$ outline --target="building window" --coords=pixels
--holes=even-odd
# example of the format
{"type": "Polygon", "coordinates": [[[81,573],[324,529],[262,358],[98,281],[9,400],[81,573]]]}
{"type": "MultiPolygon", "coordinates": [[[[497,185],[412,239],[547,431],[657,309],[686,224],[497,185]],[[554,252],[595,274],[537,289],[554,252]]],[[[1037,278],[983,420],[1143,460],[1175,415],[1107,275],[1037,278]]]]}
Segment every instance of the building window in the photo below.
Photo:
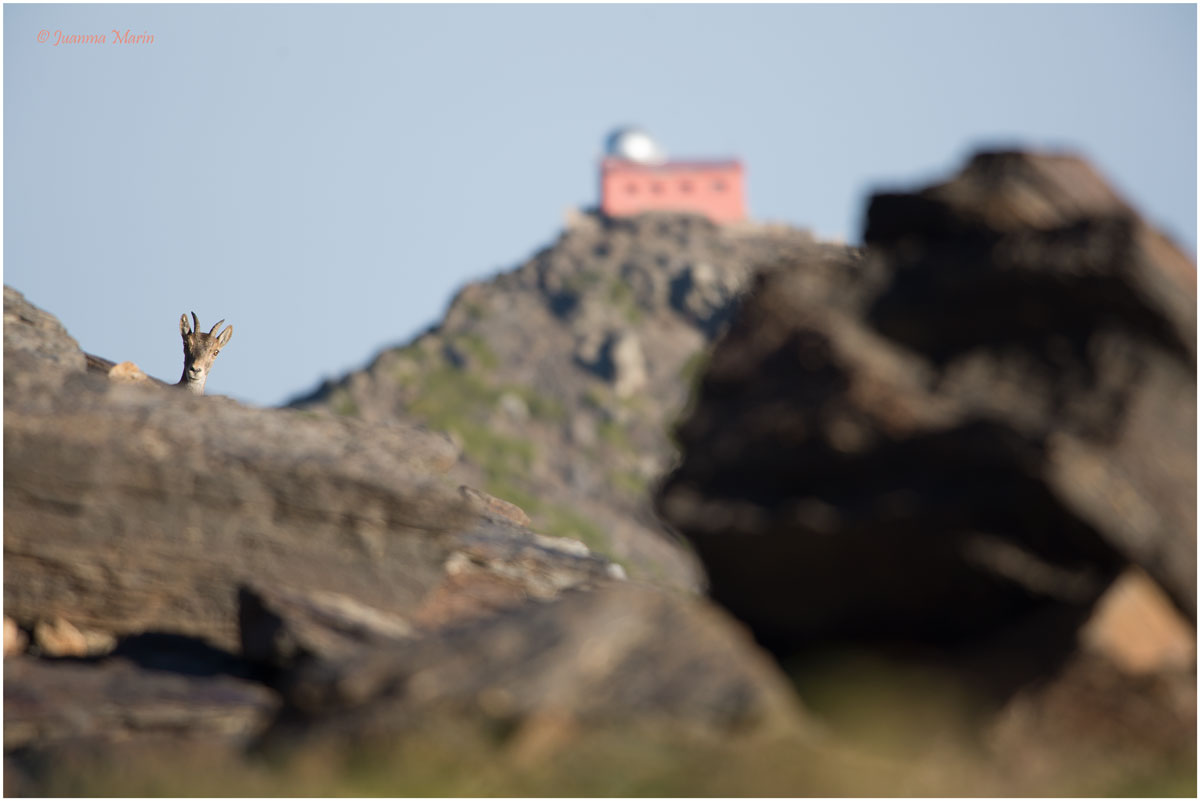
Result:
{"type": "Polygon", "coordinates": [[[651,189],[652,193],[657,194],[662,194],[663,190],[663,186],[661,182],[656,181],[651,184],[651,189]]]}
{"type": "Polygon", "coordinates": [[[631,182],[625,185],[625,189],[626,193],[630,195],[636,195],[638,192],[638,187],[636,183],[631,182]]]}
{"type": "Polygon", "coordinates": [[[686,179],[680,182],[680,190],[686,194],[690,194],[693,190],[693,185],[692,181],[686,179]]]}
{"type": "Polygon", "coordinates": [[[715,179],[712,185],[713,189],[718,192],[723,192],[726,190],[727,186],[726,182],[722,179],[715,179]]]}

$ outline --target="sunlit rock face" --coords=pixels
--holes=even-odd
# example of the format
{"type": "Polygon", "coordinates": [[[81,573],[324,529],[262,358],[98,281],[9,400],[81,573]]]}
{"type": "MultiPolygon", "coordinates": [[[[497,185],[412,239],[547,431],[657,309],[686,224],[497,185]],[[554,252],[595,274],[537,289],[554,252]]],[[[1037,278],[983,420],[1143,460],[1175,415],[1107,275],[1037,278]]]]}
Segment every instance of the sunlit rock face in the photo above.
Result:
{"type": "Polygon", "coordinates": [[[691,553],[658,525],[650,508],[651,489],[676,458],[670,432],[687,401],[712,340],[723,331],[750,276],[788,254],[838,246],[818,244],[806,231],[775,225],[720,226],[693,214],[651,214],[614,220],[594,213],[577,213],[559,238],[513,269],[462,288],[438,325],[406,345],[382,351],[363,368],[293,401],[294,406],[368,420],[417,422],[450,434],[465,453],[454,474],[462,482],[525,508],[537,530],[583,539],[600,552],[619,560],[633,577],[679,588],[698,589],[704,579],[691,553]]]}

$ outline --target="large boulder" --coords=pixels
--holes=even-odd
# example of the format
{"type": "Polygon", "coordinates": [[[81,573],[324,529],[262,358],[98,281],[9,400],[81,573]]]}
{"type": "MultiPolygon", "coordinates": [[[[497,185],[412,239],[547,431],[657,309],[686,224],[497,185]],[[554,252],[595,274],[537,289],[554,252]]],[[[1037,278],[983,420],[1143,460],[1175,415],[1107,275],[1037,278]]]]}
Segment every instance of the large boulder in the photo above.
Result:
{"type": "Polygon", "coordinates": [[[1195,611],[1195,268],[1166,239],[1146,226],[1084,162],[1070,157],[998,153],[980,155],[949,182],[923,191],[874,197],[868,214],[867,251],[817,254],[761,274],[714,353],[690,415],[677,429],[684,458],[657,496],[660,512],[695,545],[716,597],[780,654],[797,654],[817,644],[852,641],[946,647],[988,645],[990,678],[1006,693],[1065,658],[1093,604],[1127,563],[1139,564],[1193,620],[1195,611]]]}
{"type": "MultiPolygon", "coordinates": [[[[516,727],[551,718],[576,726],[607,723],[674,723],[727,734],[748,731],[804,731],[795,724],[804,719],[793,691],[777,667],[724,612],[700,600],[664,593],[648,586],[617,581],[592,591],[571,590],[551,604],[535,602],[488,619],[444,627],[428,637],[371,634],[368,647],[354,647],[343,633],[336,645],[311,645],[307,658],[298,660],[283,689],[286,707],[269,741],[365,742],[375,737],[417,732],[432,719],[478,718],[516,727]]],[[[260,621],[266,607],[281,625],[314,631],[312,616],[248,592],[246,600],[260,621]]],[[[283,652],[273,649],[265,655],[277,666],[297,659],[289,637],[283,652]]],[[[314,644],[320,639],[310,634],[304,640],[314,644]]]]}
{"type": "Polygon", "coordinates": [[[236,644],[235,605],[237,583],[251,577],[338,592],[353,592],[381,606],[409,610],[439,579],[451,547],[444,534],[470,527],[474,511],[457,489],[436,475],[455,461],[453,446],[440,437],[408,427],[368,427],[356,421],[314,418],[301,413],[248,408],[220,397],[195,397],[147,384],[120,384],[83,372],[70,376],[53,393],[5,393],[5,612],[24,625],[60,615],[79,626],[122,634],[161,629],[201,637],[225,647],[236,644]]]}

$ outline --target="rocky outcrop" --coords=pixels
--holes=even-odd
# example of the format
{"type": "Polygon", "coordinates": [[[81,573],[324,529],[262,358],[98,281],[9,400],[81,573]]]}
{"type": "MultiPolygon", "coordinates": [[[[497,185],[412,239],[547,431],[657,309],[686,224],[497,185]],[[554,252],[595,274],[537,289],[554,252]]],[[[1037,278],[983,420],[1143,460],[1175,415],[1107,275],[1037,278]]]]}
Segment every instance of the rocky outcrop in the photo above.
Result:
{"type": "Polygon", "coordinates": [[[692,413],[678,428],[684,458],[657,498],[661,513],[695,545],[710,577],[712,593],[780,654],[801,654],[835,642],[926,648],[959,665],[976,688],[1000,698],[1049,674],[1077,648],[1075,633],[1114,578],[1130,563],[1144,568],[1195,621],[1195,271],[1186,258],[1138,219],[1085,163],[1070,157],[982,154],[949,182],[915,193],[876,196],[868,212],[866,255],[830,252],[762,273],[713,354],[692,413]]]}
{"type": "Polygon", "coordinates": [[[319,742],[331,752],[378,735],[420,731],[448,714],[488,726],[505,697],[515,702],[503,715],[507,726],[542,717],[631,723],[647,716],[681,727],[727,732],[804,724],[783,675],[726,614],[701,600],[626,583],[623,569],[577,541],[531,532],[520,508],[446,477],[459,452],[446,437],[415,426],[246,407],[225,398],[195,396],[150,382],[112,381],[89,361],[54,319],[9,290],[5,297],[5,743],[7,792],[87,794],[110,768],[132,777],[165,757],[186,765],[188,754],[209,753],[226,770],[249,770],[256,750],[319,742]],[[413,692],[422,682],[437,689],[432,697],[413,692]]]}
{"type": "Polygon", "coordinates": [[[10,287],[4,286],[4,342],[6,362],[11,359],[11,370],[5,371],[16,376],[49,372],[60,374],[83,371],[86,366],[85,357],[78,344],[54,316],[27,302],[21,293],[10,287]]]}
{"type": "Polygon", "coordinates": [[[293,402],[299,408],[324,410],[369,421],[416,421],[452,435],[465,454],[453,477],[525,509],[537,531],[577,538],[619,562],[635,577],[672,587],[697,589],[704,580],[693,559],[656,521],[649,507],[649,487],[676,458],[668,430],[687,400],[691,381],[710,341],[726,326],[730,311],[753,271],[784,253],[815,246],[811,236],[795,229],[747,225],[737,229],[719,227],[698,216],[660,214],[617,220],[581,213],[557,241],[514,269],[461,289],[440,324],[408,345],[383,351],[365,368],[293,402]]]}
{"type": "Polygon", "coordinates": [[[726,732],[794,726],[800,712],[794,694],[772,662],[755,653],[744,633],[722,613],[701,603],[627,583],[616,583],[592,592],[571,591],[555,604],[516,609],[489,620],[442,628],[437,634],[421,638],[395,637],[385,646],[331,650],[320,659],[308,659],[293,674],[283,693],[289,707],[268,739],[331,737],[355,741],[419,730],[429,719],[466,716],[516,725],[550,717],[578,726],[635,719],[645,722],[680,720],[726,732]]]}
{"type": "Polygon", "coordinates": [[[234,607],[237,584],[252,577],[336,592],[353,592],[379,606],[410,610],[436,583],[452,547],[445,534],[471,526],[471,511],[455,488],[435,476],[455,461],[454,447],[441,437],[406,427],[368,427],[356,421],[312,418],[298,413],[246,408],[222,398],[199,399],[144,384],[109,384],[105,379],[81,373],[68,377],[52,396],[31,398],[20,392],[5,392],[5,611],[22,624],[60,615],[78,625],[119,633],[164,629],[196,636],[227,648],[236,642],[234,607]]]}
{"type": "Polygon", "coordinates": [[[99,664],[47,660],[17,659],[5,664],[4,745],[6,752],[30,748],[48,749],[63,744],[76,744],[83,740],[95,747],[128,741],[133,738],[163,738],[200,742],[223,740],[246,743],[262,732],[280,705],[275,692],[257,682],[229,676],[197,676],[142,668],[126,658],[111,658],[99,664]]]}

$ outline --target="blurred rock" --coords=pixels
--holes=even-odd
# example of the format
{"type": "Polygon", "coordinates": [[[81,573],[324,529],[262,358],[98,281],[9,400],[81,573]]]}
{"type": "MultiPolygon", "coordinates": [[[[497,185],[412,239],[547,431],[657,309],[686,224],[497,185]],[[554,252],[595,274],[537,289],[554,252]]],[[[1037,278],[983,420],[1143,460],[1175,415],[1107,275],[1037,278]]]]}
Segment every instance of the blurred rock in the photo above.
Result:
{"type": "MultiPolygon", "coordinates": [[[[608,577],[608,562],[537,545],[536,535],[520,527],[521,511],[473,490],[462,491],[436,474],[452,466],[458,454],[446,438],[412,426],[367,423],[297,411],[248,408],[220,397],[191,397],[147,383],[113,383],[81,369],[85,358],[69,359],[64,331],[14,293],[8,293],[5,413],[5,608],[14,621],[29,628],[60,616],[81,630],[125,635],[156,631],[201,638],[232,652],[238,648],[237,591],[242,584],[338,595],[398,617],[431,615],[449,577],[444,566],[453,558],[481,559],[479,566],[512,588],[514,604],[530,594],[545,598],[590,576],[608,577]],[[46,378],[60,361],[74,366],[51,384],[46,378]]],[[[53,654],[95,653],[94,648],[52,637],[43,623],[44,640],[53,654]]]]}
{"type": "Polygon", "coordinates": [[[116,644],[116,638],[108,633],[88,630],[82,631],[63,618],[59,617],[51,620],[38,621],[33,630],[33,641],[40,655],[52,657],[80,657],[102,655],[112,651],[116,644]]]}
{"type": "Polygon", "coordinates": [[[56,618],[51,621],[39,621],[34,628],[34,643],[43,654],[54,657],[71,656],[85,656],[87,652],[87,644],[82,634],[72,625],[67,621],[61,618],[56,618]]]}
{"type": "Polygon", "coordinates": [[[14,656],[24,652],[28,644],[28,637],[10,617],[4,616],[4,657],[14,656]]]}
{"type": "Polygon", "coordinates": [[[479,509],[481,514],[493,520],[500,520],[507,521],[519,526],[529,526],[531,522],[529,516],[516,505],[462,484],[458,490],[479,509]]]}
{"type": "MultiPolygon", "coordinates": [[[[34,368],[40,373],[49,372],[62,373],[83,372],[87,363],[78,344],[54,316],[29,303],[21,293],[10,287],[4,286],[4,338],[5,360],[13,376],[22,376],[34,368]]],[[[6,391],[10,387],[6,381],[6,391]]]]}
{"type": "MultiPolygon", "coordinates": [[[[235,594],[239,582],[254,577],[312,589],[354,593],[385,608],[411,609],[437,580],[448,551],[439,532],[468,528],[474,516],[457,492],[430,474],[449,468],[457,454],[445,439],[407,426],[369,426],[352,420],[323,419],[301,413],[251,409],[221,398],[190,398],[146,383],[111,383],[80,371],[64,379],[60,392],[27,391],[27,370],[39,369],[17,360],[6,363],[5,423],[5,609],[20,624],[61,616],[78,625],[118,634],[158,629],[208,638],[233,649],[237,645],[235,594]]],[[[43,318],[15,311],[9,316],[44,320],[34,329],[21,322],[6,324],[6,360],[17,345],[34,352],[39,331],[58,336],[43,318]]],[[[43,348],[62,362],[64,349],[52,337],[43,348]]]]}
{"type": "Polygon", "coordinates": [[[1115,787],[1132,796],[1184,795],[1190,792],[1187,787],[1164,789],[1161,784],[1166,773],[1195,775],[1196,737],[1196,676],[1193,670],[1166,670],[1132,676],[1099,654],[1076,654],[1053,679],[1030,687],[1017,694],[997,715],[982,737],[989,759],[989,768],[1002,775],[1011,795],[1033,795],[1065,776],[1074,776],[1069,793],[1082,796],[1112,794],[1115,787]]]}
{"type": "Polygon", "coordinates": [[[314,658],[333,659],[377,643],[401,640],[415,636],[414,627],[404,619],[367,606],[347,596],[333,593],[283,589],[276,587],[247,585],[240,588],[238,620],[242,655],[251,662],[286,669],[301,661],[314,658]]]}
{"type": "Polygon", "coordinates": [[[351,743],[367,738],[418,730],[424,720],[465,715],[500,721],[510,726],[541,717],[584,724],[618,720],[669,720],[726,732],[799,725],[803,717],[785,680],[767,657],[756,650],[744,631],[719,611],[699,602],[637,585],[617,583],[589,592],[569,591],[553,602],[528,604],[483,621],[442,628],[434,635],[352,653],[335,660],[307,662],[294,671],[285,689],[289,709],[272,736],[284,742],[293,737],[351,743]]]}
{"type": "Polygon", "coordinates": [[[21,748],[46,748],[83,741],[117,743],[136,737],[205,740],[217,738],[246,742],[264,728],[279,703],[273,691],[252,682],[226,676],[187,676],[143,668],[125,659],[109,659],[96,664],[25,659],[6,663],[4,687],[4,745],[6,752],[21,748]]]}
{"type": "Polygon", "coordinates": [[[113,380],[124,381],[143,381],[147,380],[147,375],[133,362],[125,361],[114,366],[108,373],[108,377],[113,380]]]}
{"type": "MultiPolygon", "coordinates": [[[[560,619],[584,600],[557,607],[559,598],[624,586],[622,570],[574,539],[536,535],[518,507],[440,476],[458,455],[447,439],[417,427],[363,422],[293,410],[251,409],[223,398],[188,396],[145,381],[114,384],[101,370],[40,365],[43,353],[66,362],[65,347],[37,339],[62,335],[42,314],[12,313],[8,341],[26,348],[5,366],[5,593],[7,649],[16,650],[20,624],[35,629],[36,650],[6,674],[6,756],[32,792],[58,786],[53,765],[70,764],[82,752],[92,765],[136,765],[141,746],[219,745],[233,761],[277,715],[276,687],[290,694],[314,666],[384,660],[397,646],[420,643],[416,659],[448,660],[449,694],[487,678],[454,673],[498,661],[512,678],[523,671],[506,644],[528,635],[534,655],[551,645],[544,636],[589,642],[588,615],[560,619]]],[[[756,693],[785,693],[786,682],[744,636],[713,634],[720,646],[669,639],[655,628],[674,625],[701,641],[709,637],[692,618],[691,599],[679,598],[661,615],[648,605],[636,641],[654,649],[654,666],[675,666],[671,682],[696,682],[697,698],[680,700],[678,719],[757,716],[763,702],[756,693]],[[731,669],[759,689],[733,685],[703,697],[704,681],[722,683],[731,669]]],[[[575,650],[553,651],[560,665],[542,687],[527,685],[530,706],[553,705],[542,690],[587,697],[588,676],[571,673],[575,650]]],[[[610,638],[638,609],[619,606],[598,617],[610,638]]],[[[408,727],[407,707],[380,708],[380,728],[408,727]]],[[[637,717],[638,707],[629,698],[613,709],[619,719],[637,717]]],[[[661,703],[670,706],[682,689],[663,687],[661,703]]],[[[440,706],[413,707],[420,715],[438,716],[440,706]]],[[[490,710],[500,709],[503,694],[490,694],[490,710]]],[[[628,654],[630,676],[644,665],[628,654]]]]}
{"type": "Polygon", "coordinates": [[[877,196],[869,207],[866,257],[848,249],[817,252],[760,275],[713,354],[693,411],[678,429],[684,459],[657,497],[660,512],[696,546],[715,596],[781,655],[832,642],[865,642],[984,649],[996,657],[978,670],[1000,674],[1030,655],[1040,659],[999,683],[1008,692],[1037,676],[1051,675],[1075,647],[1074,634],[1113,579],[1130,562],[1140,565],[1189,616],[1195,609],[1195,272],[1184,257],[1144,225],[1082,161],[1011,153],[981,155],[949,183],[916,193],[877,196]]]}
{"type": "Polygon", "coordinates": [[[1130,568],[1106,592],[1096,605],[1092,615],[1080,631],[1080,640],[1084,648],[1101,654],[1120,670],[1131,675],[1194,670],[1196,665],[1196,627],[1182,615],[1159,586],[1137,568],[1130,568]]]}
{"type": "Polygon", "coordinates": [[[593,554],[583,544],[569,538],[545,537],[515,530],[511,526],[488,523],[454,538],[452,551],[445,561],[443,578],[423,599],[411,616],[411,621],[427,631],[455,623],[489,617],[501,611],[522,605],[529,599],[551,600],[565,590],[592,588],[613,578],[624,578],[619,566],[593,554]]]}
{"type": "Polygon", "coordinates": [[[27,405],[17,393],[5,393],[5,605],[18,622],[64,614],[81,624],[119,634],[158,628],[192,634],[234,647],[234,601],[237,582],[251,577],[333,591],[352,591],[385,606],[411,606],[435,580],[447,550],[438,533],[467,526],[472,516],[457,492],[426,472],[447,467],[453,452],[449,444],[426,433],[400,427],[365,429],[353,421],[307,418],[298,413],[251,409],[220,398],[191,398],[147,385],[98,385],[84,376],[48,405],[27,405]]]}
{"type": "Polygon", "coordinates": [[[613,382],[614,390],[618,398],[629,398],[646,386],[647,378],[645,357],[637,336],[629,332],[617,336],[610,340],[608,348],[612,365],[613,382]]]}
{"type": "Polygon", "coordinates": [[[1195,392],[1196,268],[1188,258],[1138,217],[1086,162],[1072,157],[989,153],[978,155],[956,179],[912,195],[878,195],[869,210],[866,239],[893,272],[892,283],[873,301],[868,323],[895,343],[922,354],[937,367],[941,394],[955,395],[978,415],[998,418],[1048,450],[1041,464],[1049,490],[1080,520],[1097,529],[1105,543],[1144,568],[1194,620],[1196,600],[1195,392]]]}

